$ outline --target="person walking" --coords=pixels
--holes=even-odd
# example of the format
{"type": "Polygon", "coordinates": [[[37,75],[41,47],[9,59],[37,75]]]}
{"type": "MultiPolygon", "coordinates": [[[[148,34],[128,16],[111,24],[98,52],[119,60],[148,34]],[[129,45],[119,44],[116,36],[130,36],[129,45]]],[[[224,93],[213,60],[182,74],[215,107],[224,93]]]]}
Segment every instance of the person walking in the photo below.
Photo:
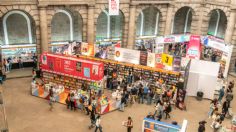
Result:
{"type": "Polygon", "coordinates": [[[90,113],[88,106],[89,108],[89,102],[87,98],[88,97],[85,97],[84,102],[84,106],[88,116],[89,115],[89,111],[90,113]]]}
{"type": "Polygon", "coordinates": [[[100,116],[99,114],[96,119],[95,127],[96,125],[95,130],[95,132],[97,132],[98,128],[100,132],[102,132],[102,129],[100,116]]]}
{"type": "Polygon", "coordinates": [[[22,58],[20,57],[19,56],[18,61],[19,69],[24,68],[22,58]]]}
{"type": "Polygon", "coordinates": [[[71,105],[70,98],[70,94],[68,94],[68,95],[65,102],[66,102],[67,108],[68,109],[70,109],[71,105]]]}
{"type": "Polygon", "coordinates": [[[120,110],[120,111],[124,112],[124,107],[126,100],[125,96],[124,95],[121,97],[120,110]]]}
{"type": "Polygon", "coordinates": [[[219,91],[219,96],[218,101],[220,104],[224,96],[225,92],[224,93],[225,86],[223,86],[219,91]]]}
{"type": "Polygon", "coordinates": [[[93,108],[90,115],[91,125],[90,124],[89,129],[93,128],[94,127],[96,122],[95,111],[93,108]]]}
{"type": "Polygon", "coordinates": [[[49,98],[49,101],[50,109],[48,110],[52,111],[54,107],[53,107],[55,100],[53,94],[51,94],[49,98]]]}
{"type": "Polygon", "coordinates": [[[225,113],[226,116],[228,113],[228,111],[230,107],[230,101],[228,101],[226,100],[223,104],[222,109],[222,113],[225,113]]]}
{"type": "Polygon", "coordinates": [[[210,109],[208,113],[208,117],[211,118],[216,107],[215,106],[214,101],[215,100],[211,101],[210,105],[210,109]]]}

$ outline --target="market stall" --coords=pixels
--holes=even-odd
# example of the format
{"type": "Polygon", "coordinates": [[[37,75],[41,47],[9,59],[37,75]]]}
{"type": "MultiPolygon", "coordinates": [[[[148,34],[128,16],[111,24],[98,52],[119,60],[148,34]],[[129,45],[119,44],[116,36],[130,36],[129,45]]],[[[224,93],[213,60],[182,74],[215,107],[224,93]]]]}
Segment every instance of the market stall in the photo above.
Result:
{"type": "Polygon", "coordinates": [[[79,103],[80,98],[85,97],[89,98],[93,94],[96,100],[97,112],[101,114],[104,114],[111,111],[117,109],[116,105],[113,105],[115,101],[105,95],[100,96],[99,94],[103,92],[102,86],[104,66],[103,63],[74,57],[54,54],[45,53],[41,55],[41,63],[40,67],[42,71],[42,79],[43,83],[41,85],[39,84],[33,83],[32,88],[32,95],[43,98],[48,99],[50,95],[50,91],[52,91],[56,101],[65,104],[65,101],[68,95],[73,93],[77,103],[79,108],[80,101],[79,103]],[[102,110],[101,108],[102,105],[102,110]]]}
{"type": "Polygon", "coordinates": [[[182,126],[176,125],[171,124],[159,121],[154,120],[152,119],[144,118],[142,126],[142,132],[186,132],[187,130],[186,131],[187,127],[187,120],[184,120],[182,126]]]}

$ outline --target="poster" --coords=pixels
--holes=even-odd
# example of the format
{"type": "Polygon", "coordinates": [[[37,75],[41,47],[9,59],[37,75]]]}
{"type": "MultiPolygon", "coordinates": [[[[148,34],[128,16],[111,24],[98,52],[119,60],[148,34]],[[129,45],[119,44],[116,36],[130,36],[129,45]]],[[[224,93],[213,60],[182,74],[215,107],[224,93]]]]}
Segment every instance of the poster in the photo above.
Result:
{"type": "Polygon", "coordinates": [[[161,61],[163,64],[170,66],[172,66],[173,60],[173,56],[166,54],[162,54],[161,61]]]}
{"type": "Polygon", "coordinates": [[[140,51],[140,65],[142,65],[147,66],[147,62],[148,52],[146,51],[140,51]]]}
{"type": "Polygon", "coordinates": [[[92,70],[92,74],[94,75],[98,75],[98,71],[99,67],[97,65],[93,65],[92,70]]]}
{"type": "Polygon", "coordinates": [[[200,57],[201,51],[200,53],[201,43],[200,45],[201,41],[200,36],[195,35],[191,35],[189,43],[187,47],[187,52],[186,57],[192,59],[200,59],[200,57]]]}
{"type": "Polygon", "coordinates": [[[76,71],[81,72],[82,70],[82,63],[80,62],[76,62],[76,71]]]}
{"type": "Polygon", "coordinates": [[[88,43],[86,43],[82,42],[81,45],[81,54],[84,55],[88,55],[89,47],[88,43]]]}
{"type": "Polygon", "coordinates": [[[110,17],[112,15],[119,15],[119,0],[109,0],[109,13],[110,17]]]}
{"type": "Polygon", "coordinates": [[[158,68],[162,68],[160,69],[164,68],[164,66],[161,61],[161,56],[163,55],[159,54],[155,54],[155,67],[158,68]]]}
{"type": "Polygon", "coordinates": [[[173,66],[173,70],[176,71],[180,71],[181,67],[181,57],[174,57],[173,66]]]}
{"type": "Polygon", "coordinates": [[[147,66],[154,67],[155,67],[155,53],[152,53],[148,52],[147,62],[147,66]]]}
{"type": "Polygon", "coordinates": [[[84,75],[85,77],[90,78],[90,68],[84,67],[84,75]]]}
{"type": "Polygon", "coordinates": [[[140,51],[128,49],[115,47],[115,60],[117,61],[130,63],[135,64],[140,64],[140,51]]]}

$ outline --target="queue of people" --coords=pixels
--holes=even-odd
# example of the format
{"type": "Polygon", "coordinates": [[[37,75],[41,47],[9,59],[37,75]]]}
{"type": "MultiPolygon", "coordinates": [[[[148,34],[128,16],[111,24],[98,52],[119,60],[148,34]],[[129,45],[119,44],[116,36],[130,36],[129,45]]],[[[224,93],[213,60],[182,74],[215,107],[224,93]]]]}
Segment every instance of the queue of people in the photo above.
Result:
{"type": "MultiPolygon", "coordinates": [[[[233,95],[234,81],[230,81],[228,86],[226,90],[224,86],[219,90],[219,97],[211,101],[210,105],[210,109],[208,113],[208,117],[213,119],[212,120],[211,127],[212,127],[214,132],[218,132],[221,128],[222,127],[222,123],[225,119],[226,118],[232,117],[231,104],[232,99],[233,101],[233,95]],[[220,109],[221,106],[221,111],[220,109]],[[223,100],[223,104],[222,102],[223,100]]],[[[203,131],[198,131],[201,132],[205,132],[203,131]]]]}

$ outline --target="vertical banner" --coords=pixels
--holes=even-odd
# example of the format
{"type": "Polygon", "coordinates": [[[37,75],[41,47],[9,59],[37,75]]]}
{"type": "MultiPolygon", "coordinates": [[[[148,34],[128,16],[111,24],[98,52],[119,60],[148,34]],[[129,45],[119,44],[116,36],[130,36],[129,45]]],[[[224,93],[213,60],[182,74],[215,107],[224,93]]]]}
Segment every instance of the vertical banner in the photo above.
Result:
{"type": "Polygon", "coordinates": [[[110,17],[112,15],[119,15],[119,0],[109,0],[109,13],[110,17]]]}
{"type": "Polygon", "coordinates": [[[147,62],[147,66],[154,67],[155,67],[155,53],[152,53],[148,52],[147,62]]]}
{"type": "Polygon", "coordinates": [[[159,54],[155,54],[155,67],[158,68],[162,68],[160,69],[164,68],[164,66],[161,62],[161,56],[163,55],[159,54]]]}
{"type": "Polygon", "coordinates": [[[181,57],[174,57],[173,66],[173,70],[176,71],[180,71],[181,67],[181,57]]]}
{"type": "Polygon", "coordinates": [[[142,65],[147,66],[147,62],[148,52],[146,51],[140,51],[140,65],[142,65]]]}
{"type": "Polygon", "coordinates": [[[200,57],[201,51],[200,53],[201,43],[200,45],[201,40],[200,36],[195,35],[191,35],[189,43],[187,47],[187,52],[186,57],[192,59],[200,59],[200,57]]]}

